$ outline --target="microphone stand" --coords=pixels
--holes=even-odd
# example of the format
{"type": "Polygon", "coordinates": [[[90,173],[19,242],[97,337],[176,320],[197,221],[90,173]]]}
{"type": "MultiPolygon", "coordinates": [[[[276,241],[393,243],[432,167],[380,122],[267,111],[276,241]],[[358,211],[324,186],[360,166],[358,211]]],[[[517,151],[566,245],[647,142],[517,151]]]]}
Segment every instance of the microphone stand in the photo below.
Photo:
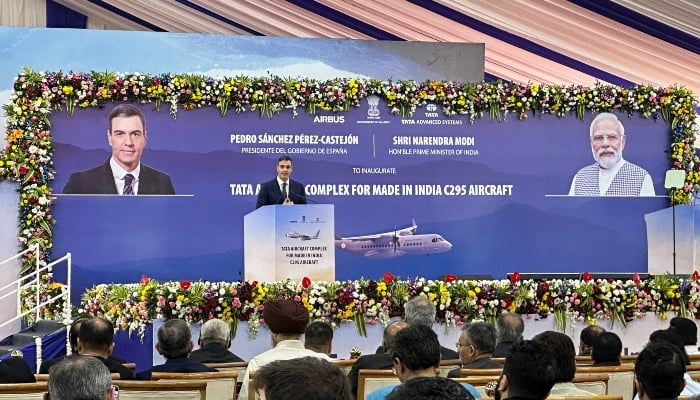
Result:
{"type": "Polygon", "coordinates": [[[676,228],[675,205],[675,193],[678,188],[672,188],[672,225],[673,233],[672,237],[673,245],[673,275],[676,275],[676,228]]]}

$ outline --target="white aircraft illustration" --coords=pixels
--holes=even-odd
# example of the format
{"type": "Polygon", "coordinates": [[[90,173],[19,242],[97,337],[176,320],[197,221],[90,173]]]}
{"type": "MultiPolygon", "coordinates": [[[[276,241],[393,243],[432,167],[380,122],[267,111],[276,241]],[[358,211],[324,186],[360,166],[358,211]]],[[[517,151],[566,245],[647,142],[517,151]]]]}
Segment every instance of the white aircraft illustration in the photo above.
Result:
{"type": "Polygon", "coordinates": [[[299,233],[296,231],[285,234],[286,237],[295,239],[299,239],[303,241],[318,239],[321,230],[317,230],[316,234],[313,236],[299,233]]]}
{"type": "Polygon", "coordinates": [[[445,252],[451,250],[452,244],[446,240],[439,234],[415,234],[417,227],[414,219],[411,226],[392,232],[388,232],[371,235],[348,237],[345,238],[336,236],[335,244],[337,248],[354,254],[372,258],[390,258],[404,255],[417,254],[432,254],[445,252]]]}

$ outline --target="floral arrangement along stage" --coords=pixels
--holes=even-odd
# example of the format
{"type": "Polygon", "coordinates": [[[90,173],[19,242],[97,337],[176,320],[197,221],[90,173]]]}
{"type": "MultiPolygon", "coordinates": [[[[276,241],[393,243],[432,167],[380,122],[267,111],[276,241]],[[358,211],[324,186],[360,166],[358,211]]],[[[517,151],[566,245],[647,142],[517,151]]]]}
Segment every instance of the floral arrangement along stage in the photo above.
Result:
{"type": "Polygon", "coordinates": [[[404,303],[417,294],[425,296],[435,304],[438,321],[449,326],[458,326],[473,320],[494,321],[504,311],[534,315],[543,318],[553,315],[559,329],[564,330],[569,320],[584,320],[590,324],[605,320],[625,324],[648,313],[655,313],[664,319],[668,311],[687,316],[700,316],[700,284],[697,272],[688,280],[669,274],[641,281],[636,274],[630,280],[594,279],[585,272],[581,279],[521,280],[517,271],[507,280],[459,280],[448,274],[444,280],[429,280],[422,278],[401,280],[387,272],[381,280],[365,279],[332,283],[314,282],[305,277],[301,282],[284,281],[280,282],[158,282],[144,276],[139,284],[103,284],[95,286],[84,293],[79,314],[103,316],[111,320],[119,327],[143,335],[146,325],[159,318],[180,318],[192,322],[201,323],[211,318],[220,318],[230,323],[234,332],[239,321],[248,321],[248,335],[253,338],[259,330],[261,312],[267,299],[289,298],[301,303],[308,309],[311,320],[322,320],[334,325],[354,321],[360,334],[366,335],[366,324],[386,324],[393,317],[402,316],[404,303]]]}
{"type": "MultiPolygon", "coordinates": [[[[697,99],[686,87],[656,87],[645,85],[627,88],[598,84],[593,87],[511,83],[502,81],[469,83],[441,81],[381,81],[373,79],[337,79],[322,81],[309,78],[253,77],[212,77],[193,74],[169,74],[153,75],[104,72],[41,72],[25,69],[15,78],[14,92],[3,109],[7,117],[6,135],[7,145],[0,153],[0,180],[8,179],[19,183],[19,240],[21,251],[38,242],[41,249],[39,265],[45,266],[51,258],[53,225],[52,208],[55,202],[51,187],[55,172],[53,165],[50,114],[64,109],[71,115],[79,108],[103,107],[108,103],[125,101],[154,104],[157,109],[166,104],[174,119],[180,110],[189,110],[201,107],[217,107],[222,117],[232,110],[238,113],[257,112],[267,117],[288,109],[295,116],[299,109],[312,114],[320,110],[331,112],[344,112],[359,105],[369,95],[381,97],[396,115],[410,116],[419,108],[431,104],[439,106],[445,115],[468,115],[471,122],[486,115],[493,121],[502,121],[514,113],[520,121],[529,115],[548,114],[564,117],[571,115],[581,119],[586,112],[618,111],[666,121],[669,125],[670,149],[658,149],[669,153],[669,168],[684,170],[686,174],[684,188],[673,191],[671,201],[675,204],[690,202],[692,193],[700,187],[700,162],[695,152],[696,115],[697,99]]],[[[31,273],[37,264],[31,253],[21,258],[21,276],[31,273]]]]}

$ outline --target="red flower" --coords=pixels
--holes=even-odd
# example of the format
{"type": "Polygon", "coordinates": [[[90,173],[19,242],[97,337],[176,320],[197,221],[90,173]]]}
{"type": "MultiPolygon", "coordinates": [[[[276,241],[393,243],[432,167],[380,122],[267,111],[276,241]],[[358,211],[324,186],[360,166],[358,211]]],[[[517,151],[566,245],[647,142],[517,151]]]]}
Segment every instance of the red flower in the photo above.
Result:
{"type": "Polygon", "coordinates": [[[307,277],[304,277],[302,280],[301,285],[302,283],[302,287],[306,289],[310,287],[311,283],[311,279],[307,277]]]}
{"type": "Polygon", "coordinates": [[[581,278],[584,282],[588,282],[592,279],[591,275],[587,272],[584,272],[581,277],[581,278]]]}
{"type": "Polygon", "coordinates": [[[511,274],[510,277],[511,284],[515,284],[515,283],[520,281],[520,276],[519,272],[516,271],[511,274]]]}
{"type": "Polygon", "coordinates": [[[395,279],[395,275],[390,272],[385,272],[383,276],[383,278],[384,282],[388,285],[392,283],[395,279]]]}
{"type": "Polygon", "coordinates": [[[19,168],[19,174],[21,175],[25,175],[28,171],[27,167],[21,166],[19,168]]]}
{"type": "Polygon", "coordinates": [[[140,281],[141,285],[145,285],[144,286],[148,284],[150,280],[148,276],[142,273],[140,281]]]}
{"type": "Polygon", "coordinates": [[[692,281],[695,282],[700,278],[700,277],[697,271],[694,271],[691,277],[692,281]]]}
{"type": "Polygon", "coordinates": [[[446,274],[444,280],[448,283],[450,283],[456,280],[458,278],[455,275],[451,274],[446,274]]]}
{"type": "Polygon", "coordinates": [[[632,277],[633,282],[637,285],[639,285],[641,280],[639,274],[635,272],[632,277]]]}
{"type": "Polygon", "coordinates": [[[180,287],[184,290],[189,290],[187,289],[191,286],[191,282],[186,280],[181,282],[180,283],[180,287]]]}

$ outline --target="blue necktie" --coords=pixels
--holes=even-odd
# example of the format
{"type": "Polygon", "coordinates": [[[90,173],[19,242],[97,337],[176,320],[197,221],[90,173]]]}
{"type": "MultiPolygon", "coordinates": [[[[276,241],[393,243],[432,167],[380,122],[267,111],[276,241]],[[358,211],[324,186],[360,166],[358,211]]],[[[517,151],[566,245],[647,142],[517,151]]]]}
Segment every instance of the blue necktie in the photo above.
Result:
{"type": "Polygon", "coordinates": [[[132,174],[126,174],[124,178],[123,196],[124,195],[134,195],[133,187],[134,177],[132,174]]]}

